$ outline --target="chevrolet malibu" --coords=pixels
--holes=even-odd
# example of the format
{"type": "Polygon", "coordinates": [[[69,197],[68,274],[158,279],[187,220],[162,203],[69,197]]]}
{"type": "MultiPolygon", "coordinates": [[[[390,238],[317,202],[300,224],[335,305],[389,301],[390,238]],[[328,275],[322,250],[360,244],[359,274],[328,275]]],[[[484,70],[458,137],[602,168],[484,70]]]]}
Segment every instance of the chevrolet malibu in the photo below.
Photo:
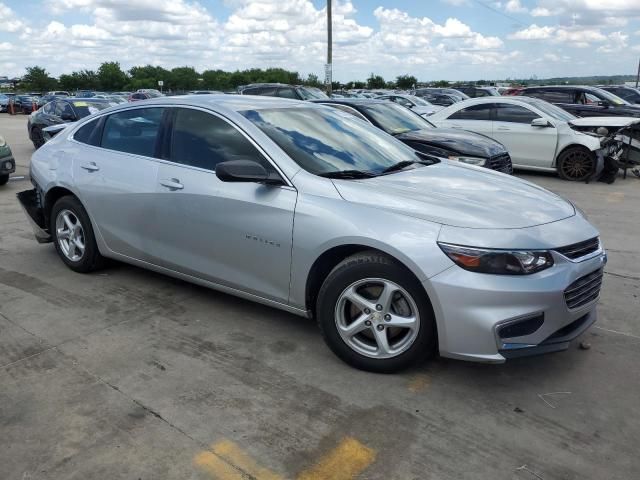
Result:
{"type": "Polygon", "coordinates": [[[422,155],[384,132],[348,114],[324,106],[286,99],[212,95],[159,98],[105,109],[68,127],[32,155],[31,176],[35,188],[18,194],[40,242],[52,241],[62,261],[73,271],[87,273],[102,267],[108,257],[316,319],[328,346],[345,362],[366,370],[391,373],[436,353],[453,358],[496,363],[512,357],[561,350],[594,323],[606,256],[596,230],[572,204],[543,189],[510,176],[476,167],[422,155]]]}

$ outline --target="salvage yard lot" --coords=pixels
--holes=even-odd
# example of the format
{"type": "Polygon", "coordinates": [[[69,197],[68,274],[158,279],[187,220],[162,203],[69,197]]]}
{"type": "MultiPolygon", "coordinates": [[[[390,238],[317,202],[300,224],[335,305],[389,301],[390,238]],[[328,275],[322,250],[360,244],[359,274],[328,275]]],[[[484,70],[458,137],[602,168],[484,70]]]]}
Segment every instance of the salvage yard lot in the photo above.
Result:
{"type": "MultiPolygon", "coordinates": [[[[640,394],[640,260],[640,182],[634,176],[611,185],[567,183],[551,175],[520,175],[577,203],[600,230],[609,255],[597,324],[580,339],[592,347],[582,351],[577,342],[565,353],[510,361],[503,365],[482,365],[439,359],[400,374],[383,376],[357,371],[340,362],[326,347],[312,321],[126,265],[116,263],[98,274],[80,275],[63,266],[52,245],[38,245],[14,195],[30,186],[28,181],[19,179],[0,189],[0,479],[300,479],[622,479],[637,478],[640,465],[636,449],[640,441],[640,417],[637,413],[640,394]]],[[[0,115],[0,130],[13,149],[18,165],[17,175],[28,175],[28,160],[33,149],[26,135],[26,116],[0,115]]]]}

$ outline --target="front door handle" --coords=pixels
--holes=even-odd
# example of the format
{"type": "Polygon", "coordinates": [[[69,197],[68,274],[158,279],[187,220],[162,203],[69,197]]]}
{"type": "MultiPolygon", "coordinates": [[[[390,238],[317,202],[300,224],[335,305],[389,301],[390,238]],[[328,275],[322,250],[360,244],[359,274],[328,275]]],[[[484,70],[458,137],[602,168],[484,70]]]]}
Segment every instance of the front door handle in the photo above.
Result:
{"type": "Polygon", "coordinates": [[[81,168],[86,170],[90,172],[99,171],[100,169],[95,162],[88,162],[90,163],[81,165],[81,168]]]}
{"type": "Polygon", "coordinates": [[[497,129],[495,130],[502,131],[511,131],[511,129],[510,128],[502,127],[497,127],[497,129]]]}
{"type": "Polygon", "coordinates": [[[160,181],[160,185],[167,187],[170,191],[180,190],[184,188],[184,185],[179,181],[181,180],[174,178],[170,178],[172,179],[165,179],[160,181]]]}

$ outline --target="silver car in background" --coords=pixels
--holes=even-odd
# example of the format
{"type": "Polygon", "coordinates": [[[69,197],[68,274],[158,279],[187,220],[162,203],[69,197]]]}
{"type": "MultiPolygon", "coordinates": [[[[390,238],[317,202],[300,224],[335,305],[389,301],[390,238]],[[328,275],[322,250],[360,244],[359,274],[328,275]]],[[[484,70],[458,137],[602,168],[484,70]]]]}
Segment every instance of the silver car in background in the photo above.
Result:
{"type": "Polygon", "coordinates": [[[32,156],[31,177],[35,188],[18,194],[41,242],[53,241],[64,264],[83,274],[104,266],[105,257],[115,259],[316,319],[329,347],[343,360],[359,368],[385,373],[404,368],[438,351],[442,356],[486,362],[502,362],[511,357],[566,349],[570,341],[594,323],[606,256],[595,228],[569,202],[541,188],[509,176],[420,154],[387,134],[343,112],[310,103],[275,98],[201,95],[149,100],[103,110],[62,131],[32,156]]]}

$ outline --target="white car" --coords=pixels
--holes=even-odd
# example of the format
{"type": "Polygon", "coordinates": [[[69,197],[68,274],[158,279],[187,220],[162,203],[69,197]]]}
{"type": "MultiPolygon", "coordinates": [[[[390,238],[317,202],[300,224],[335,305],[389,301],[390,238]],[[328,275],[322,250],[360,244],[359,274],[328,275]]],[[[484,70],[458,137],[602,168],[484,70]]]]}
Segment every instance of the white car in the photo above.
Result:
{"type": "MultiPolygon", "coordinates": [[[[429,117],[430,121],[440,127],[458,128],[486,135],[501,143],[507,148],[515,168],[545,171],[556,171],[565,180],[583,181],[593,177],[604,155],[599,136],[581,132],[571,126],[578,119],[567,112],[543,100],[520,96],[516,97],[488,97],[471,99],[457,103],[439,111],[429,117]]],[[[592,117],[590,121],[598,120],[592,117]]]]}
{"type": "Polygon", "coordinates": [[[381,100],[388,100],[406,107],[418,114],[424,117],[430,116],[441,109],[443,107],[434,105],[419,97],[407,94],[390,94],[377,97],[381,100]]]}

